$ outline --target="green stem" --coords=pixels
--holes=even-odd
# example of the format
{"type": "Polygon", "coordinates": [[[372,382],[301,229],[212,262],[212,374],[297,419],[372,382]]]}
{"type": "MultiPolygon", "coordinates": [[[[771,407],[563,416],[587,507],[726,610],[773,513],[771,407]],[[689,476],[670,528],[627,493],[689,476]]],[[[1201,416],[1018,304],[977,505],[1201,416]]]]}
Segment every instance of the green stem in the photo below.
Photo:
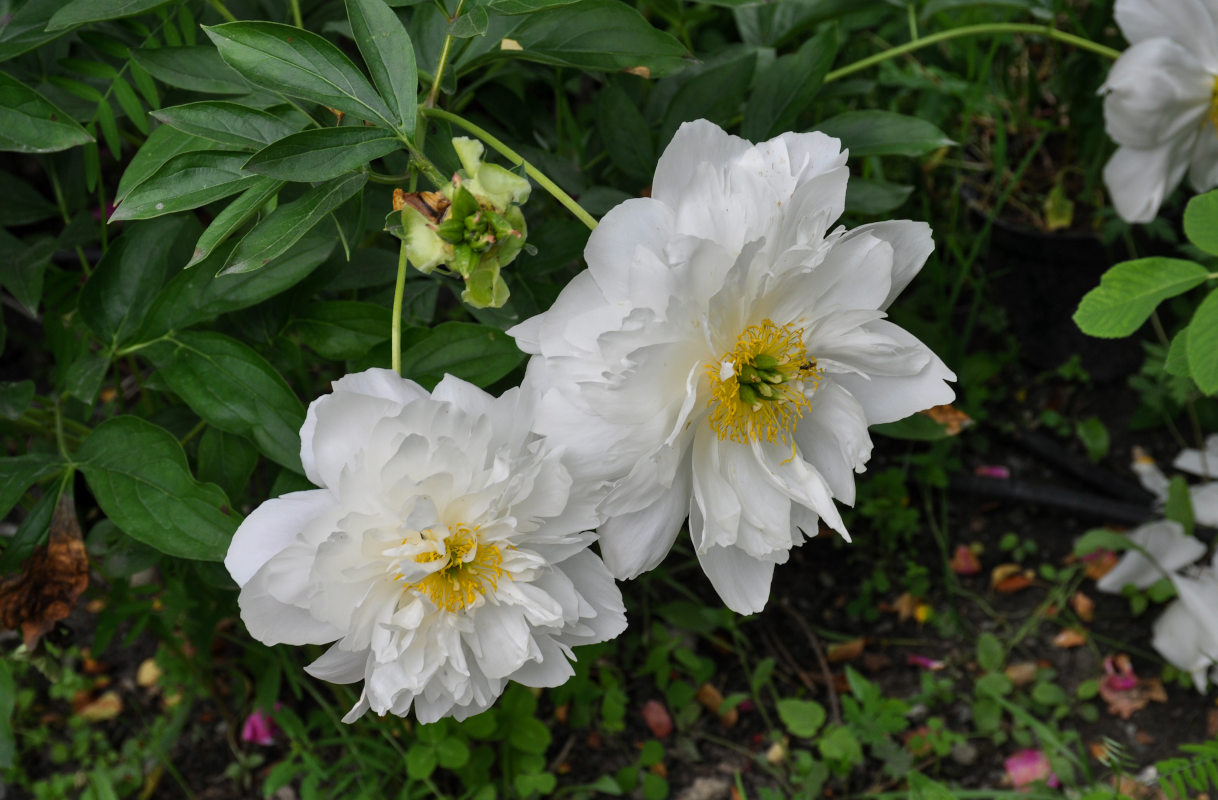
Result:
{"type": "Polygon", "coordinates": [[[941,42],[964,37],[998,33],[1027,34],[1041,35],[1113,59],[1119,58],[1121,52],[1076,35],[1045,25],[1026,23],[991,23],[961,27],[925,36],[918,39],[889,49],[827,73],[823,82],[829,83],[897,57],[941,42]]]}
{"type": "Polygon", "coordinates": [[[393,371],[401,375],[401,321],[407,263],[407,242],[402,241],[400,247],[396,280],[394,293],[391,326],[391,364],[393,371]]]}
{"type": "Polygon", "coordinates": [[[549,178],[512,149],[485,130],[462,117],[437,108],[426,108],[419,110],[423,115],[445,120],[470,132],[517,166],[523,166],[527,175],[539,184],[591,230],[596,229],[597,221],[572,198],[549,178]]]}
{"type": "MultiPolygon", "coordinates": [[[[445,35],[433,80],[426,99],[420,111],[424,108],[434,108],[451,49],[454,37],[450,34],[445,35]]],[[[465,0],[459,0],[452,17],[450,23],[460,17],[465,0]]]]}
{"type": "Polygon", "coordinates": [[[237,17],[231,12],[221,0],[208,0],[209,4],[218,12],[225,21],[232,22],[237,21],[237,17]]]}
{"type": "Polygon", "coordinates": [[[303,29],[304,27],[299,2],[299,0],[289,0],[293,21],[295,27],[303,29]]]}

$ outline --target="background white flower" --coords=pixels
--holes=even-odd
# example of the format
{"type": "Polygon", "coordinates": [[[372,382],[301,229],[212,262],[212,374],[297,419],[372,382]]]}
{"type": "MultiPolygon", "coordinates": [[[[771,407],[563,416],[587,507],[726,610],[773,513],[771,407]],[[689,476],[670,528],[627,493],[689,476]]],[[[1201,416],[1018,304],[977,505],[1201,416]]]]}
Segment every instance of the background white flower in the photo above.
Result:
{"type": "Polygon", "coordinates": [[[1129,534],[1129,539],[1142,549],[1130,549],[1114,567],[1097,582],[1097,588],[1107,593],[1119,594],[1125,585],[1133,585],[1139,589],[1146,589],[1164,577],[1169,577],[1176,571],[1194,562],[1205,553],[1206,547],[1200,540],[1186,533],[1180,523],[1170,520],[1162,520],[1140,526],[1129,534]]]}
{"type": "Polygon", "coordinates": [[[1180,598],[1170,604],[1154,625],[1152,644],[1168,662],[1191,675],[1198,691],[1205,691],[1209,681],[1218,682],[1218,568],[1218,554],[1213,565],[1192,574],[1173,574],[1171,578],[1180,598]]]}
{"type": "Polygon", "coordinates": [[[1128,222],[1148,222],[1155,217],[1164,198],[1179,184],[1187,171],[1192,187],[1199,192],[1218,186],[1218,107],[1215,103],[1218,74],[1218,0],[1116,0],[1115,19],[1131,46],[1118,58],[1100,92],[1105,93],[1104,110],[1107,132],[1120,146],[1105,167],[1104,177],[1118,214],[1128,222]]]}
{"type": "Polygon", "coordinates": [[[523,350],[536,355],[531,366],[532,388],[543,395],[537,421],[540,431],[564,443],[577,478],[617,482],[600,509],[609,520],[600,528],[602,556],[616,576],[630,578],[657,565],[670,548],[686,516],[701,565],[727,605],[740,612],[759,611],[768,598],[773,568],[823,522],[847,535],[833,498],[851,504],[855,496],[853,473],[862,471],[873,447],[866,428],[951,400],[953,375],[923,343],[885,319],[885,310],[921,267],[933,248],[928,225],[905,220],[828,231],[843,210],[848,173],[839,141],[819,133],[786,134],[756,146],[700,120],[681,126],[658,163],[650,198],[630,199],[606,214],[584,250],[589,267],[566,287],[550,310],[509,330],[523,350]]]}
{"type": "Polygon", "coordinates": [[[447,376],[431,394],[388,370],[374,369],[335,381],[333,393],[312,402],[301,435],[305,473],[320,489],[289,494],[264,503],[246,519],[236,533],[224,563],[240,587],[241,614],[252,635],[268,644],[335,644],[307,669],[313,676],[340,683],[365,682],[361,700],[344,719],[351,722],[368,710],[405,715],[412,707],[422,723],[450,715],[459,720],[488,708],[511,679],[532,686],[556,686],[572,675],[570,646],[612,639],[626,627],[621,596],[605,565],[587,547],[595,538],[594,496],[572,481],[559,453],[529,432],[532,410],[529,397],[513,389],[497,400],[464,381],[447,376]]]}

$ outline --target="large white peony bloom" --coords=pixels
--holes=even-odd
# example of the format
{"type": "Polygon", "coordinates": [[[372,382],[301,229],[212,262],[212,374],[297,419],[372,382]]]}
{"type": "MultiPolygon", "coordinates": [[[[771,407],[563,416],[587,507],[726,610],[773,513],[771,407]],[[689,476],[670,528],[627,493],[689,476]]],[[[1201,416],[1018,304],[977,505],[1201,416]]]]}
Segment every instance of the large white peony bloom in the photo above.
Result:
{"type": "Polygon", "coordinates": [[[224,563],[240,587],[240,612],[251,634],[267,644],[335,644],[307,669],[312,675],[341,684],[365,680],[362,699],[344,719],[351,722],[368,710],[405,715],[412,705],[420,722],[451,715],[459,720],[488,708],[511,679],[530,686],[556,686],[572,675],[570,646],[608,640],[626,627],[620,593],[605,566],[588,547],[593,539],[595,497],[573,482],[557,451],[530,433],[531,401],[515,389],[496,400],[468,383],[448,376],[431,393],[388,370],[374,369],[337,380],[331,394],[312,402],[301,435],[305,473],[321,489],[292,493],[264,503],[245,520],[236,533],[224,563]]]}
{"type": "Polygon", "coordinates": [[[681,126],[659,161],[650,198],[630,199],[606,214],[584,250],[589,267],[565,288],[550,310],[509,330],[524,351],[536,354],[530,366],[532,388],[543,394],[537,420],[540,431],[564,443],[577,479],[617,481],[604,502],[600,544],[606,563],[618,578],[632,577],[657,565],[670,548],[686,516],[700,563],[727,606],[743,613],[759,611],[767,601],[773,569],[806,537],[817,534],[819,520],[847,535],[833,498],[851,505],[855,496],[853,472],[862,472],[872,450],[867,425],[895,420],[953,398],[950,370],[916,338],[883,318],[887,307],[919,270],[933,247],[928,225],[905,220],[828,231],[843,210],[848,173],[839,141],[819,133],[787,134],[755,146],[702,120],[681,126]]]}
{"type": "Polygon", "coordinates": [[[1218,0],[1116,0],[1115,19],[1131,46],[1118,58],[1100,92],[1106,93],[1104,108],[1107,132],[1120,146],[1105,167],[1104,177],[1118,214],[1128,222],[1147,223],[1155,217],[1164,198],[1180,183],[1187,171],[1192,187],[1199,192],[1218,186],[1218,105],[1215,101],[1218,76],[1218,0]]]}

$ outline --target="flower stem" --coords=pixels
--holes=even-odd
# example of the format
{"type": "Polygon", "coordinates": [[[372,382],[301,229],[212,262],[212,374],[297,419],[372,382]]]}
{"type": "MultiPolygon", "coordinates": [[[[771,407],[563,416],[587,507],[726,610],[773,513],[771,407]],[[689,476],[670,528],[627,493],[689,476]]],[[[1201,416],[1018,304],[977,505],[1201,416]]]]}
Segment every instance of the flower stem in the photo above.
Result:
{"type": "MultiPolygon", "coordinates": [[[[454,38],[449,32],[444,38],[441,51],[434,74],[434,78],[425,101],[420,110],[434,107],[437,98],[454,38]]],[[[461,14],[464,4],[464,0],[459,0],[458,4],[450,21],[457,19],[461,14]]]]}
{"type": "Polygon", "coordinates": [[[302,29],[304,28],[300,7],[299,0],[289,0],[294,26],[302,29]]]}
{"type": "Polygon", "coordinates": [[[461,116],[436,108],[426,108],[419,110],[423,115],[444,120],[463,128],[476,136],[486,144],[501,154],[515,165],[523,167],[527,175],[539,184],[591,230],[596,229],[597,221],[572,198],[548,177],[512,149],[485,130],[461,116]]]}
{"type": "Polygon", "coordinates": [[[208,0],[209,4],[220,14],[222,18],[229,22],[233,22],[237,21],[237,17],[233,14],[221,0],[208,0]]]}
{"type": "Polygon", "coordinates": [[[1059,30],[1051,26],[1028,23],[991,23],[961,27],[925,36],[865,58],[825,74],[824,83],[835,81],[883,62],[941,42],[963,37],[1001,33],[1042,35],[1112,59],[1118,58],[1122,52],[1076,35],[1059,30]]]}
{"type": "Polygon", "coordinates": [[[391,326],[391,367],[397,374],[401,375],[401,325],[404,288],[407,264],[407,243],[403,240],[400,245],[397,274],[394,293],[391,326]]]}

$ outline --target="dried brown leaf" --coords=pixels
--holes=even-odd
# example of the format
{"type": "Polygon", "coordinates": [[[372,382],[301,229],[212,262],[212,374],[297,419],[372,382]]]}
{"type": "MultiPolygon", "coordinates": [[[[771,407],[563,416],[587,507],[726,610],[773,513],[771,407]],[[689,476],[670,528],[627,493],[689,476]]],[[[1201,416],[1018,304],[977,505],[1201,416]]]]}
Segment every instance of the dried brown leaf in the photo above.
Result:
{"type": "Polygon", "coordinates": [[[1054,637],[1053,642],[1054,646],[1062,649],[1066,649],[1080,646],[1086,643],[1087,639],[1085,633],[1076,629],[1070,628],[1066,628],[1061,631],[1054,637]]]}
{"type": "Polygon", "coordinates": [[[33,649],[44,634],[51,630],[56,622],[67,617],[88,584],[88,561],[71,495],[65,492],[61,497],[53,515],[47,544],[36,549],[25,562],[24,573],[0,579],[0,628],[20,629],[27,649],[33,649]]]}
{"type": "Polygon", "coordinates": [[[832,644],[827,649],[826,654],[827,660],[831,663],[837,663],[855,660],[862,654],[866,641],[863,637],[848,641],[832,644]]]}

